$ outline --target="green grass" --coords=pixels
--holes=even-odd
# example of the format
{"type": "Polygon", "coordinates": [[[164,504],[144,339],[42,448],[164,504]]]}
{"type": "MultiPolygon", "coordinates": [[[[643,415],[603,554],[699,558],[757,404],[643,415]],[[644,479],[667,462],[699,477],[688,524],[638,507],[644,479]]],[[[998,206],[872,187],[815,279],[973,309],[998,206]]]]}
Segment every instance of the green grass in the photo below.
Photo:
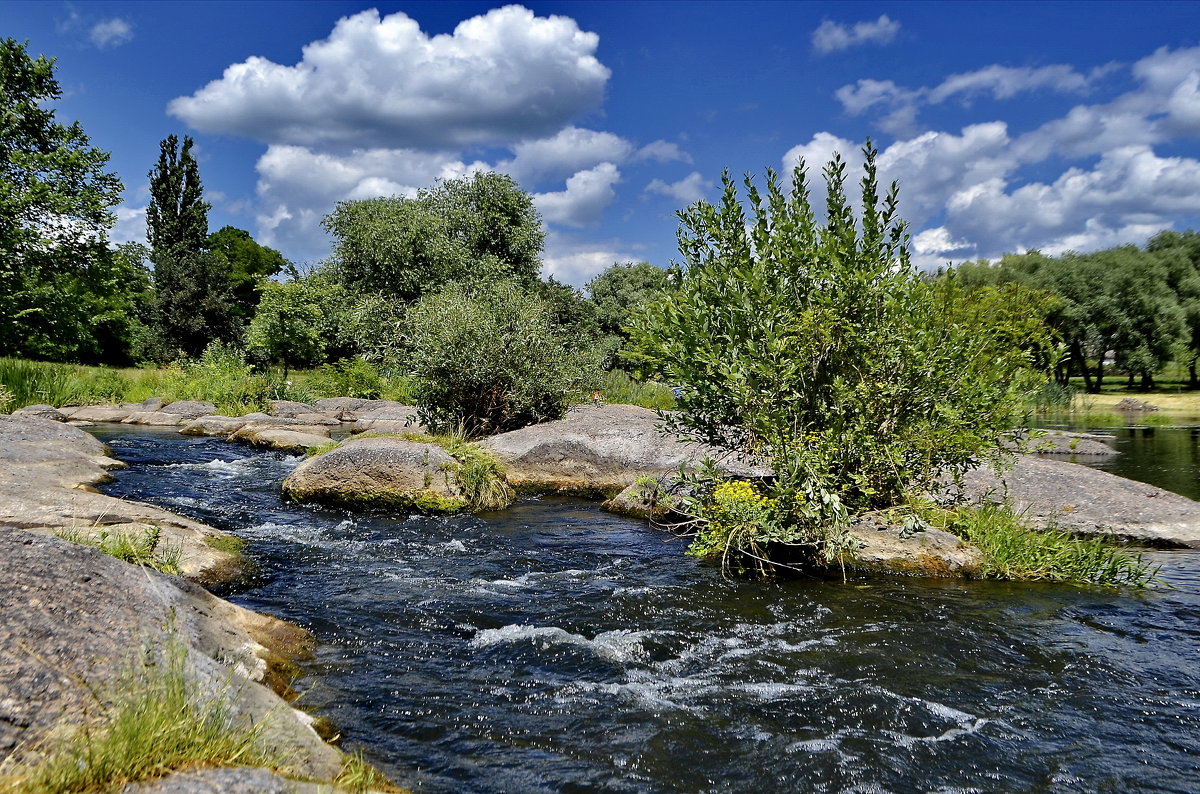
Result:
{"type": "Polygon", "coordinates": [[[668,386],[652,381],[635,381],[623,370],[615,369],[606,373],[604,383],[601,389],[601,396],[604,402],[615,404],[629,404],[657,410],[671,410],[675,404],[673,392],[668,386]]]}
{"type": "MultiPolygon", "coordinates": [[[[278,371],[253,373],[234,355],[218,353],[178,366],[143,368],[112,368],[0,358],[0,389],[12,396],[6,402],[0,394],[0,411],[11,411],[31,404],[46,404],[57,406],[140,402],[150,397],[162,397],[168,401],[199,400],[214,402],[220,414],[235,416],[266,409],[270,399],[289,399],[306,402],[326,397],[350,396],[340,389],[358,387],[366,376],[361,365],[351,370],[359,375],[359,380],[322,378],[321,371],[293,372],[285,382],[278,371]]],[[[400,375],[371,381],[371,390],[382,398],[405,402],[409,399],[408,377],[400,375]]]]}
{"type": "Polygon", "coordinates": [[[177,770],[218,766],[255,766],[289,774],[289,759],[271,756],[261,745],[262,726],[236,717],[228,702],[227,692],[207,693],[189,674],[186,648],[175,638],[160,652],[148,651],[148,659],[130,667],[113,693],[97,693],[102,712],[98,719],[82,725],[59,728],[39,760],[0,769],[0,789],[38,794],[65,792],[117,792],[130,783],[163,777],[177,770]]]}
{"type": "Polygon", "coordinates": [[[983,555],[982,577],[992,579],[1026,581],[1049,581],[1091,585],[1145,587],[1160,583],[1157,567],[1145,562],[1141,554],[1129,551],[1103,538],[1083,538],[1052,527],[1044,530],[1035,530],[1007,505],[988,505],[947,510],[928,505],[920,505],[915,508],[919,516],[931,525],[955,534],[979,548],[983,555]]]}
{"type": "Polygon", "coordinates": [[[120,532],[112,533],[101,529],[96,534],[78,529],[65,529],[54,532],[58,538],[77,544],[91,546],[112,557],[166,574],[182,575],[180,562],[182,551],[178,546],[161,545],[161,528],[151,525],[140,535],[120,532]]]}

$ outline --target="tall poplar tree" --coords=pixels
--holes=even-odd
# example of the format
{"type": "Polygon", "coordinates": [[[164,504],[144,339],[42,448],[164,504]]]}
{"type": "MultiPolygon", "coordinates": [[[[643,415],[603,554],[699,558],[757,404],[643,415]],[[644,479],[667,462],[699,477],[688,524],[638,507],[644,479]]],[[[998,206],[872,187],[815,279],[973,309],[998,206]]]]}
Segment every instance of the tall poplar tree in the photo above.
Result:
{"type": "Polygon", "coordinates": [[[179,355],[198,356],[211,341],[234,341],[240,337],[241,329],[234,313],[231,281],[228,262],[209,251],[207,213],[211,205],[203,200],[203,189],[196,161],[192,154],[193,140],[185,136],[181,146],[177,136],[171,135],[161,142],[158,162],[149,175],[151,198],[147,211],[147,238],[151,248],[156,292],[155,323],[161,357],[179,355]]]}

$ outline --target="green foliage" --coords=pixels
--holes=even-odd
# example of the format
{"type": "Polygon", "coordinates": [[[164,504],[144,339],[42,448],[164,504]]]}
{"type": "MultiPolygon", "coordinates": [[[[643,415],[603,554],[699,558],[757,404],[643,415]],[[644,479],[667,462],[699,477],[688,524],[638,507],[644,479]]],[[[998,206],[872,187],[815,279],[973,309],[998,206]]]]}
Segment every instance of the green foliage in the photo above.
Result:
{"type": "Polygon", "coordinates": [[[191,152],[193,140],[185,136],[181,147],[175,134],[161,141],[159,161],[149,175],[151,199],[147,209],[147,236],[154,265],[155,304],[153,316],[159,354],[165,359],[179,354],[196,357],[213,341],[233,342],[240,340],[241,326],[234,308],[234,290],[228,259],[208,251],[207,213],[210,206],[204,199],[197,163],[191,152]]]}
{"type": "Polygon", "coordinates": [[[0,413],[6,413],[15,409],[15,399],[13,393],[0,383],[0,413]]]}
{"type": "Polygon", "coordinates": [[[348,287],[410,301],[447,283],[471,279],[483,282],[504,278],[531,284],[537,280],[544,234],[531,198],[508,176],[489,172],[440,182],[432,188],[420,190],[416,198],[393,197],[341,202],[321,225],[335,237],[333,267],[339,279],[348,287]]]}
{"type": "Polygon", "coordinates": [[[205,544],[212,548],[222,552],[238,555],[242,554],[248,545],[247,541],[235,535],[211,535],[204,538],[205,544]]]}
{"type": "Polygon", "coordinates": [[[634,313],[643,305],[661,297],[668,291],[668,276],[667,271],[645,262],[622,264],[616,263],[590,281],[586,287],[589,303],[593,308],[599,332],[612,352],[606,364],[627,369],[628,364],[619,352],[629,339],[628,326],[634,313]]]}
{"type": "Polygon", "coordinates": [[[1157,582],[1158,568],[1145,562],[1141,554],[1130,552],[1102,538],[1081,538],[1054,528],[1038,531],[1031,529],[1025,520],[1008,506],[991,504],[946,510],[927,505],[918,505],[915,510],[921,519],[938,528],[955,534],[979,548],[983,554],[982,575],[987,578],[1011,580],[1040,580],[1109,586],[1147,587],[1157,582]]]}
{"type": "Polygon", "coordinates": [[[232,312],[241,322],[248,322],[253,316],[269,278],[281,272],[290,264],[277,250],[258,244],[248,232],[231,226],[226,226],[208,236],[207,245],[210,251],[224,262],[232,284],[232,312]]]}
{"type": "Polygon", "coordinates": [[[306,385],[310,390],[323,396],[348,397],[362,399],[381,399],[387,384],[385,380],[374,366],[360,358],[344,359],[335,365],[325,364],[307,377],[306,385]]]}
{"type": "Polygon", "coordinates": [[[0,40],[0,352],[38,359],[120,361],[129,353],[131,296],[138,291],[137,275],[109,251],[106,236],[115,220],[112,210],[121,200],[122,182],[107,170],[109,154],[93,147],[78,122],[68,125],[57,123],[51,104],[63,94],[54,74],[54,59],[29,56],[26,45],[11,38],[0,40]]]}
{"type": "Polygon", "coordinates": [[[325,342],[321,333],[323,307],[314,300],[313,292],[300,282],[293,281],[288,283],[267,282],[263,288],[261,297],[247,336],[249,351],[266,361],[283,365],[285,378],[290,367],[313,367],[322,362],[325,354],[325,342]]]}
{"type": "Polygon", "coordinates": [[[675,406],[674,394],[670,388],[654,381],[636,381],[625,371],[617,369],[605,373],[604,381],[601,387],[601,397],[604,402],[615,404],[629,404],[657,410],[671,410],[675,406]]]}
{"type": "Polygon", "coordinates": [[[203,400],[214,402],[220,415],[238,416],[257,411],[266,411],[269,407],[269,385],[266,379],[254,373],[246,361],[244,352],[240,348],[213,341],[197,360],[184,360],[171,390],[174,399],[203,400]]]}
{"type": "Polygon", "coordinates": [[[522,427],[532,423],[560,418],[568,406],[586,394],[601,380],[595,351],[578,349],[552,322],[551,308],[545,301],[512,282],[472,285],[453,284],[419,301],[408,313],[406,325],[411,347],[409,362],[412,394],[424,425],[437,430],[460,426],[467,437],[472,438],[522,427]]]}
{"type": "Polygon", "coordinates": [[[289,773],[290,760],[273,756],[265,747],[262,724],[251,724],[230,706],[228,691],[212,693],[190,673],[186,648],[174,637],[161,652],[149,648],[140,661],[132,664],[115,691],[103,693],[101,718],[81,726],[64,727],[39,760],[0,768],[0,786],[33,794],[56,794],[60,792],[119,792],[130,783],[161,778],[177,770],[215,766],[254,766],[289,773]]]}
{"type": "Polygon", "coordinates": [[[881,200],[877,191],[874,149],[868,145],[858,220],[845,195],[845,167],[838,157],[825,168],[828,223],[819,227],[809,201],[803,168],[796,169],[790,193],[770,171],[765,196],[747,179],[748,218],[735,185],[726,175],[721,205],[697,204],[680,213],[679,245],[684,264],[667,295],[645,306],[632,323],[633,359],[643,373],[680,387],[676,413],[666,418],[669,426],[722,449],[767,457],[777,475],[770,491],[777,523],[796,533],[790,541],[837,546],[849,514],[899,503],[908,489],[925,489],[942,474],[960,472],[987,456],[999,456],[1014,412],[1038,375],[1032,352],[1045,343],[1045,330],[993,315],[1004,299],[1000,294],[975,294],[951,281],[923,281],[909,265],[905,227],[897,215],[896,186],[881,200]]]}

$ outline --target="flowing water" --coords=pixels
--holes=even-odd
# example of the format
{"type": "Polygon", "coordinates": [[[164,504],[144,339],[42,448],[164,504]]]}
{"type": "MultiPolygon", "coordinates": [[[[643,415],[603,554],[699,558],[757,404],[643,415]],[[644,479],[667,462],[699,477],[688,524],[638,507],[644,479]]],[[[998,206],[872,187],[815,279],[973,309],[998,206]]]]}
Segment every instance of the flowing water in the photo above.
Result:
{"type": "Polygon", "coordinates": [[[400,519],[286,505],[279,498],[279,482],[299,459],[171,433],[122,428],[96,431],[129,466],[107,492],[156,503],[246,537],[259,568],[253,584],[229,596],[239,604],[297,622],[314,632],[321,644],[299,682],[303,706],[333,720],[345,739],[399,782],[421,792],[821,792],[1200,791],[1200,555],[1155,552],[1173,589],[1127,592],[1045,585],[874,578],[736,584],[683,555],[684,543],[637,522],[604,514],[594,502],[557,498],[525,499],[506,512],[474,517],[400,519]]]}

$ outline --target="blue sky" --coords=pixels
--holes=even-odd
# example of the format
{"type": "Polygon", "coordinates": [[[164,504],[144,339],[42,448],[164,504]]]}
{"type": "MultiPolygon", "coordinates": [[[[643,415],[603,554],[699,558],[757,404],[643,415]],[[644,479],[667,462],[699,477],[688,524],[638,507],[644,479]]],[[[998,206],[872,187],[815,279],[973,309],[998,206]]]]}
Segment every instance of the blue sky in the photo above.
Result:
{"type": "Polygon", "coordinates": [[[319,220],[340,200],[414,192],[436,180],[486,168],[510,172],[534,197],[548,229],[545,271],[579,286],[614,261],[643,260],[666,266],[675,255],[676,210],[697,199],[714,199],[722,171],[761,173],[768,167],[789,171],[801,156],[816,169],[838,150],[854,165],[866,137],[876,141],[884,176],[900,180],[903,215],[912,223],[914,258],[923,267],[1035,248],[1051,253],[1141,243],[1161,228],[1200,228],[1200,3],[749,3],[531,3],[509,6],[474,3],[242,2],[0,2],[0,35],[29,40],[30,51],[56,57],[65,97],[56,105],[61,121],[79,120],[127,185],[115,239],[135,239],[144,234],[147,174],[167,133],[191,134],[196,141],[214,229],[229,224],[244,228],[300,264],[319,262],[329,251],[319,220]]]}

